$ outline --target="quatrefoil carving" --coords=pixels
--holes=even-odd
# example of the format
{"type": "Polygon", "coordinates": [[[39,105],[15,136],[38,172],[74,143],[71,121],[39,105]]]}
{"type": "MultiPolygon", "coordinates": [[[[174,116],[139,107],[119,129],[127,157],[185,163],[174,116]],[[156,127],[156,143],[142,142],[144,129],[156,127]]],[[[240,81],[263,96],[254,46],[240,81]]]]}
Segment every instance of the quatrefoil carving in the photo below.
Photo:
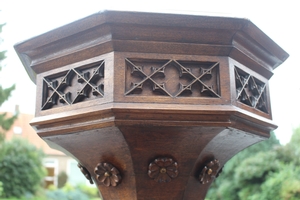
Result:
{"type": "Polygon", "coordinates": [[[87,100],[104,97],[104,61],[102,61],[88,66],[83,66],[66,71],[43,78],[43,91],[42,110],[50,109],[50,108],[59,106],[70,105],[87,100]]]}
{"type": "Polygon", "coordinates": [[[125,95],[162,95],[172,97],[172,98],[188,96],[203,97],[209,97],[220,98],[219,73],[219,62],[187,62],[175,60],[136,60],[127,58],[126,61],[127,70],[126,77],[126,90],[125,95]]]}
{"type": "Polygon", "coordinates": [[[235,71],[236,91],[236,99],[242,103],[257,109],[266,113],[268,113],[268,108],[266,98],[266,84],[255,77],[251,75],[236,67],[235,66],[235,71]]]}

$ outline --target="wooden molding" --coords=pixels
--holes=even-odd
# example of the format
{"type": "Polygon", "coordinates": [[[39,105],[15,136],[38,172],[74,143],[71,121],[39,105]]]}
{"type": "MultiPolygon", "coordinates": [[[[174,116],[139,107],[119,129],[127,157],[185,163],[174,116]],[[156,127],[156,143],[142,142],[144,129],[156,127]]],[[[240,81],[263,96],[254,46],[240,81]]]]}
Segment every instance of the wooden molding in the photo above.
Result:
{"type": "Polygon", "coordinates": [[[249,20],[235,18],[186,15],[108,11],[103,11],[15,45],[16,50],[30,77],[37,86],[36,114],[31,124],[36,130],[38,135],[52,147],[60,150],[78,160],[80,169],[89,181],[96,184],[104,199],[126,199],[130,200],[145,199],[164,199],[181,200],[204,199],[209,186],[221,171],[225,163],[233,156],[245,148],[268,138],[270,132],[277,127],[272,121],[271,103],[268,82],[272,75],[274,69],[287,59],[288,54],[249,20]]]}

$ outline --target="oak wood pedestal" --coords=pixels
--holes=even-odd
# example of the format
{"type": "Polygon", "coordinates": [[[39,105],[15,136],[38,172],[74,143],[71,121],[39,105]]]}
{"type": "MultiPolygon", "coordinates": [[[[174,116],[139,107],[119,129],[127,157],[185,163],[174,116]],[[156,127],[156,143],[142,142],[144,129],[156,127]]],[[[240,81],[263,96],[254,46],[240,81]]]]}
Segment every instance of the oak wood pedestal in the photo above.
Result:
{"type": "Polygon", "coordinates": [[[211,182],[217,177],[225,163],[233,156],[246,147],[268,138],[269,132],[277,128],[272,122],[268,82],[274,69],[287,59],[288,54],[252,23],[245,19],[220,17],[106,11],[98,13],[17,44],[15,48],[30,77],[37,84],[36,113],[31,125],[35,127],[38,135],[52,147],[60,150],[76,159],[79,167],[88,180],[97,185],[104,199],[148,200],[181,200],[204,199],[211,182]]]}

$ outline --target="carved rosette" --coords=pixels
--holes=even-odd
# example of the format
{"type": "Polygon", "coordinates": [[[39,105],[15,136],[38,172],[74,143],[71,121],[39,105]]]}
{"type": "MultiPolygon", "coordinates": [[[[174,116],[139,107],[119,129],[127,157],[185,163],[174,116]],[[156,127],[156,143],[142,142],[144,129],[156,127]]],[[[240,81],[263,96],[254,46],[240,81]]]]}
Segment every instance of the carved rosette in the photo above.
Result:
{"type": "Polygon", "coordinates": [[[202,184],[206,184],[210,182],[219,175],[219,170],[220,164],[218,160],[216,158],[205,165],[201,172],[199,176],[200,183],[202,184]]]}
{"type": "Polygon", "coordinates": [[[91,176],[87,169],[84,167],[83,167],[79,162],[77,166],[80,168],[80,169],[84,176],[89,180],[90,184],[93,184],[93,179],[92,181],[91,176]]]}
{"type": "Polygon", "coordinates": [[[104,185],[108,187],[111,186],[116,186],[120,183],[121,179],[121,177],[119,171],[112,165],[108,163],[98,163],[98,164],[95,168],[94,172],[97,176],[96,175],[97,180],[104,184],[104,185]]]}
{"type": "Polygon", "coordinates": [[[170,182],[171,180],[172,179],[177,177],[178,175],[178,164],[173,159],[169,158],[158,158],[149,164],[149,166],[148,173],[149,177],[153,179],[157,182],[170,182]]]}

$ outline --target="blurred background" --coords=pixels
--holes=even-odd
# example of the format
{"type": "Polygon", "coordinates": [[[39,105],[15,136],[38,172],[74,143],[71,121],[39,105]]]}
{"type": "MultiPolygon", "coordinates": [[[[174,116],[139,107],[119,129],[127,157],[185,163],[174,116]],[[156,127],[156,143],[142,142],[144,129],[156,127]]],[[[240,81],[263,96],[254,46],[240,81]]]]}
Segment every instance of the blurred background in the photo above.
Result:
{"type": "MultiPolygon", "coordinates": [[[[75,193],[76,198],[88,199],[99,198],[95,187],[91,186],[77,167],[77,162],[58,151],[51,149],[39,138],[28,124],[34,116],[35,108],[35,85],[29,78],[12,45],[92,14],[104,10],[120,10],[171,13],[178,13],[196,15],[204,15],[248,18],[286,51],[290,54],[290,58],[275,70],[270,82],[273,117],[274,121],[279,127],[270,141],[254,148],[227,164],[229,169],[224,168],[224,174],[220,176],[213,186],[208,196],[209,199],[271,199],[272,195],[268,193],[254,196],[250,193],[257,190],[258,183],[265,184],[265,188],[278,186],[281,193],[273,196],[279,199],[296,199],[295,195],[300,195],[300,187],[285,189],[278,185],[281,180],[289,180],[289,184],[300,184],[298,175],[281,170],[285,168],[295,172],[297,171],[299,152],[297,145],[300,132],[297,128],[300,124],[299,116],[300,108],[299,102],[300,96],[300,82],[298,77],[300,72],[299,61],[295,59],[299,56],[300,34],[299,22],[300,16],[297,1],[288,0],[284,1],[259,1],[255,0],[251,1],[232,0],[222,1],[193,1],[189,0],[181,1],[140,1],[134,0],[130,1],[95,1],[89,0],[81,1],[59,0],[46,1],[28,0],[24,1],[10,0],[0,0],[0,24],[5,24],[2,28],[1,36],[0,51],[5,51],[6,58],[1,60],[0,85],[3,89],[16,85],[11,89],[10,98],[4,102],[4,93],[0,94],[0,113],[7,112],[6,119],[11,119],[6,125],[8,130],[1,124],[1,132],[5,133],[5,137],[1,143],[0,168],[0,197],[7,198],[15,196],[23,190],[7,193],[6,180],[13,178],[1,176],[8,168],[4,163],[18,162],[9,159],[4,162],[4,153],[13,155],[19,154],[10,149],[15,149],[14,145],[27,147],[24,142],[16,141],[12,138],[24,138],[32,143],[34,147],[41,150],[41,155],[34,155],[35,158],[40,158],[41,169],[37,174],[37,179],[41,178],[41,187],[23,192],[16,198],[35,199],[52,199],[50,198],[62,199],[64,194],[80,191],[80,195],[75,193]],[[232,169],[237,169],[241,166],[251,166],[258,160],[262,161],[254,165],[262,167],[257,169],[253,166],[250,170],[254,174],[246,174],[232,169]],[[245,163],[244,157],[258,156],[245,163]],[[231,182],[222,182],[222,176],[226,179],[231,182]],[[235,193],[235,196],[226,196],[227,193],[235,193]],[[242,191],[241,186],[249,189],[242,191]],[[276,165],[273,169],[270,165],[276,165]],[[231,184],[231,190],[227,184],[231,184]],[[60,198],[54,195],[61,195],[60,198]],[[273,162],[278,159],[278,163],[273,162]],[[17,112],[18,116],[14,117],[17,112]]],[[[4,114],[0,114],[0,121],[4,118],[4,114]]],[[[11,185],[20,184],[16,182],[11,185]]],[[[14,169],[18,168],[17,164],[14,169]]]]}

